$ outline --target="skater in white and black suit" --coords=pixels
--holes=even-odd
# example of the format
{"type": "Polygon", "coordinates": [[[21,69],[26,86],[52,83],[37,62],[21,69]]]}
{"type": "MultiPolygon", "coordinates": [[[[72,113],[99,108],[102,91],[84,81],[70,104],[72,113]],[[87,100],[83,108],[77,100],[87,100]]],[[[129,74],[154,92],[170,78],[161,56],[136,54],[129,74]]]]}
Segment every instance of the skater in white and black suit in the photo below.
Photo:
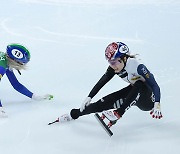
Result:
{"type": "Polygon", "coordinates": [[[129,49],[125,43],[119,42],[113,42],[107,46],[105,52],[105,56],[109,64],[109,66],[107,70],[97,83],[93,88],[79,109],[72,109],[69,114],[65,114],[59,117],[58,122],[69,121],[73,119],[77,119],[82,116],[87,114],[106,111],[111,112],[110,115],[115,117],[117,120],[121,118],[128,109],[132,106],[136,106],[140,109],[144,111],[150,111],[152,118],[161,119],[162,117],[160,106],[160,88],[157,83],[153,75],[147,68],[144,64],[138,61],[134,55],[130,55],[129,49]],[[114,77],[114,75],[118,75],[120,77],[125,81],[130,84],[126,87],[110,94],[98,100],[97,102],[91,103],[91,99],[95,96],[104,85],[114,77]],[[107,111],[111,109],[115,109],[112,111],[107,111]]]}

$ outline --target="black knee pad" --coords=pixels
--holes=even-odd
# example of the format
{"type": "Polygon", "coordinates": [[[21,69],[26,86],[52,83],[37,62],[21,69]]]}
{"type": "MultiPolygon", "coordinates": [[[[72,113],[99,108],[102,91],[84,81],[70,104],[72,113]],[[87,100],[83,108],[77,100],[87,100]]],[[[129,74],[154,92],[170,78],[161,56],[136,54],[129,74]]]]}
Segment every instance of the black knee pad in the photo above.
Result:
{"type": "Polygon", "coordinates": [[[72,109],[70,113],[71,117],[74,119],[80,118],[79,117],[81,114],[80,109],[72,109]]]}

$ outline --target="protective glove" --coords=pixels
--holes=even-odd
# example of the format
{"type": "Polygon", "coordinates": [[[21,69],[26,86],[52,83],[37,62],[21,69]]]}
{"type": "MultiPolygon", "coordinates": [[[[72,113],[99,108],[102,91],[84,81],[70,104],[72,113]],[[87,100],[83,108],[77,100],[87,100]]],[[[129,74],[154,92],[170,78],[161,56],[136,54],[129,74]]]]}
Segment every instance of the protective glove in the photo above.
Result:
{"type": "Polygon", "coordinates": [[[90,105],[91,99],[90,97],[87,97],[83,102],[80,108],[80,112],[82,112],[85,108],[86,107],[89,105],[90,105]]]}
{"type": "Polygon", "coordinates": [[[52,100],[53,99],[53,95],[48,94],[40,96],[35,94],[33,94],[32,97],[32,99],[37,101],[48,100],[52,100]]]}
{"type": "Polygon", "coordinates": [[[155,102],[154,107],[151,111],[150,113],[152,117],[152,118],[161,119],[163,117],[161,111],[160,107],[160,103],[159,102],[155,102]]]}

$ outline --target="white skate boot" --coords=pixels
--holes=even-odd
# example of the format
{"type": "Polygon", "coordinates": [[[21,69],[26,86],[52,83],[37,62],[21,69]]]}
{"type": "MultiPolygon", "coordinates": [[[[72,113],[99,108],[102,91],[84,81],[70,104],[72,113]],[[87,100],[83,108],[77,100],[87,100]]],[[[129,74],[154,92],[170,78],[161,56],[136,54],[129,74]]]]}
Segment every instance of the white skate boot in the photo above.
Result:
{"type": "Polygon", "coordinates": [[[65,114],[59,117],[54,121],[49,123],[48,125],[50,125],[58,122],[62,123],[71,121],[72,120],[73,120],[70,114],[65,114]]]}
{"type": "Polygon", "coordinates": [[[110,121],[116,121],[121,117],[119,117],[112,111],[103,111],[102,114],[102,116],[105,116],[102,118],[106,118],[105,117],[110,121]]]}
{"type": "Polygon", "coordinates": [[[72,120],[72,118],[70,114],[65,114],[59,117],[59,122],[63,123],[61,122],[67,122],[72,120]]]}

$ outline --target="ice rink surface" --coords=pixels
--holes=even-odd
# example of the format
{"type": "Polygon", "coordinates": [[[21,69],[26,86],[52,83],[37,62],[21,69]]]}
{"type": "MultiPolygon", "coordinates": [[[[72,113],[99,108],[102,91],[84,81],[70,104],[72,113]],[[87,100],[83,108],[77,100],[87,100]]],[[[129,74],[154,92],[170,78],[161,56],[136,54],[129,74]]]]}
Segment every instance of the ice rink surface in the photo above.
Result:
{"type": "MultiPolygon", "coordinates": [[[[43,94],[50,93],[54,95],[54,100],[50,101],[38,102],[33,101],[28,98],[17,93],[11,86],[5,75],[0,82],[0,97],[3,105],[9,117],[5,119],[0,119],[0,154],[7,154],[106,154],[110,153],[137,154],[179,154],[180,150],[179,146],[180,140],[180,104],[179,100],[180,74],[179,63],[180,51],[179,43],[180,37],[180,0],[126,0],[125,2],[122,0],[2,0],[0,3],[0,50],[5,52],[7,45],[11,43],[21,43],[28,47],[31,53],[31,60],[27,71],[23,71],[21,76],[16,73],[18,80],[33,92],[39,94],[43,94]],[[148,112],[143,112],[134,107],[127,111],[124,116],[112,129],[114,135],[110,138],[100,126],[92,114],[66,124],[55,124],[51,126],[46,125],[62,114],[67,113],[73,108],[78,108],[89,93],[92,88],[109,66],[104,57],[104,50],[108,44],[113,41],[121,41],[127,44],[133,54],[138,53],[146,65],[152,72],[155,76],[161,88],[161,107],[164,118],[161,120],[152,119],[148,112]]],[[[95,101],[108,94],[128,85],[118,77],[114,77],[92,100],[95,101]]]]}

